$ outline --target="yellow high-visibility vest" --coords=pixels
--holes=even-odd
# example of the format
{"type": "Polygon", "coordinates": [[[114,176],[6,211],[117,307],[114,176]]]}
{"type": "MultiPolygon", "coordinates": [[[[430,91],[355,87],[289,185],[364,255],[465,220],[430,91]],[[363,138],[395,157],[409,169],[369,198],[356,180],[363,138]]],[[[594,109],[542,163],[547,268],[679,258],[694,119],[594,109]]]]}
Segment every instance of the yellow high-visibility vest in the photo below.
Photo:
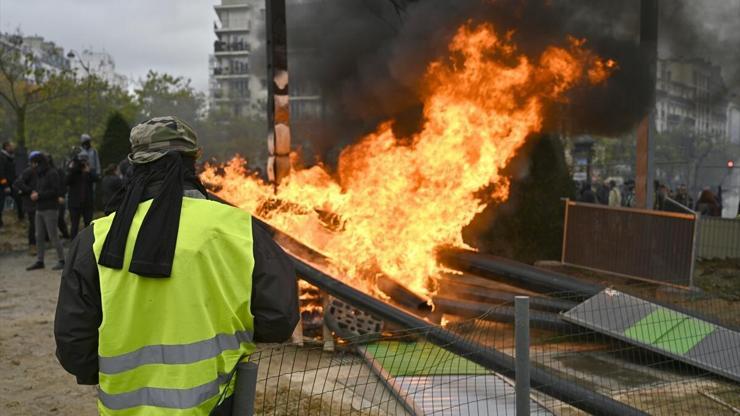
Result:
{"type": "MultiPolygon", "coordinates": [[[[140,203],[128,234],[123,269],[117,270],[98,265],[102,310],[98,349],[99,371],[98,407],[101,415],[207,415],[216,405],[221,396],[230,396],[234,381],[227,383],[228,376],[240,358],[253,352],[253,317],[250,310],[252,275],[254,264],[251,215],[238,209],[211,201],[184,197],[171,276],[167,278],[141,277],[128,271],[138,232],[152,201],[140,203]]],[[[94,221],[94,252],[97,260],[115,214],[94,221]]]]}

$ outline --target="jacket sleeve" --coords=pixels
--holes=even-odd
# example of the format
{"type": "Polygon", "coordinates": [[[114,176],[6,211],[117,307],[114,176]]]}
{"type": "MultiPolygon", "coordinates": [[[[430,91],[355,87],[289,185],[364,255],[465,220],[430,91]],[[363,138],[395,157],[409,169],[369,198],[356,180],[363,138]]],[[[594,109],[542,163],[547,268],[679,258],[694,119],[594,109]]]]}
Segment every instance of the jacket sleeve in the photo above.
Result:
{"type": "Polygon", "coordinates": [[[25,195],[30,194],[32,190],[27,181],[28,179],[29,171],[24,171],[16,180],[13,184],[13,188],[14,188],[16,192],[20,193],[21,195],[25,195]]]}
{"type": "Polygon", "coordinates": [[[54,325],[54,331],[57,348],[56,353],[58,360],[65,370],[76,376],[78,384],[88,384],[93,385],[98,383],[98,328],[102,321],[101,297],[97,267],[92,247],[94,240],[93,225],[84,229],[74,240],[67,256],[64,270],[62,275],[54,325]]]}
{"type": "Polygon", "coordinates": [[[10,160],[3,155],[0,155],[0,190],[1,190],[12,185],[10,182],[10,177],[8,174],[8,167],[10,164],[10,160]]]}
{"type": "Polygon", "coordinates": [[[275,243],[269,233],[253,219],[252,228],[255,263],[252,280],[251,308],[254,319],[255,342],[283,342],[290,337],[299,319],[299,310],[296,275],[290,260],[283,250],[275,243]]]}

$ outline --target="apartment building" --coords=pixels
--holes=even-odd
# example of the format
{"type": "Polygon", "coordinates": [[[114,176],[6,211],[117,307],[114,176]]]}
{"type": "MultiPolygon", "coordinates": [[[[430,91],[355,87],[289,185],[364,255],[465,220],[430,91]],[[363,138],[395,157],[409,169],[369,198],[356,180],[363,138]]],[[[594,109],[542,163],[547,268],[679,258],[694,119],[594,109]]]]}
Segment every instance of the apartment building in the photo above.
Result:
{"type": "Polygon", "coordinates": [[[79,54],[73,53],[69,55],[71,68],[75,75],[79,77],[86,77],[88,74],[96,76],[106,81],[110,84],[125,89],[128,87],[128,81],[126,77],[116,72],[116,67],[114,59],[108,52],[102,51],[96,51],[89,49],[84,49],[79,54]]]}
{"type": "Polygon", "coordinates": [[[697,135],[704,135],[726,137],[728,133],[727,129],[728,125],[727,120],[728,110],[727,89],[723,81],[720,67],[702,59],[696,58],[689,59],[680,58],[676,59],[659,59],[656,89],[656,127],[659,133],[679,128],[687,129],[697,135]]]}
{"type": "Polygon", "coordinates": [[[236,116],[241,116],[263,112],[266,101],[266,83],[263,77],[259,77],[252,66],[251,54],[261,46],[264,23],[264,0],[222,0],[220,4],[214,6],[217,18],[214,24],[215,37],[213,54],[209,58],[210,79],[209,84],[209,103],[212,110],[227,111],[236,116]]]}
{"type": "Polygon", "coordinates": [[[23,36],[19,34],[0,34],[0,42],[4,47],[17,48],[21,50],[24,54],[31,54],[34,58],[35,65],[51,74],[70,69],[70,63],[64,53],[64,49],[53,42],[45,40],[43,37],[37,35],[29,36],[23,36]]]}

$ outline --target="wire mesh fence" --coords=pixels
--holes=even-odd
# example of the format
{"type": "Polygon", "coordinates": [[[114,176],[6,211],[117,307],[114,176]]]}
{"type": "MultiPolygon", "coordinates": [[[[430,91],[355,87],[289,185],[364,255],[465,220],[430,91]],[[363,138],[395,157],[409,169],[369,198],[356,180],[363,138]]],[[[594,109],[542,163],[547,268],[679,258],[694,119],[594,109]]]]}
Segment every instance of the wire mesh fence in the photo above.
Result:
{"type": "MultiPolygon", "coordinates": [[[[533,376],[530,407],[532,414],[570,415],[609,412],[610,399],[644,414],[666,415],[737,414],[740,407],[740,316],[737,304],[717,297],[647,284],[626,282],[582,302],[582,298],[566,292],[531,293],[531,330],[530,361],[533,371],[540,371],[540,379],[533,376]],[[559,391],[571,384],[595,394],[565,398],[559,391]]],[[[380,325],[371,314],[358,310],[356,326],[349,317],[354,306],[345,304],[338,316],[327,320],[339,341],[328,351],[320,335],[306,338],[305,346],[263,346],[249,359],[260,364],[255,413],[267,415],[408,415],[515,415],[514,367],[504,371],[480,365],[476,353],[492,350],[514,363],[515,343],[512,300],[473,300],[465,293],[445,291],[446,304],[441,302],[427,319],[438,322],[439,327],[397,328],[386,322],[380,325]],[[444,344],[431,332],[439,330],[454,334],[456,342],[468,348],[461,352],[460,345],[444,344]]],[[[478,292],[495,292],[488,286],[477,286],[478,292]]]]}
{"type": "Polygon", "coordinates": [[[710,259],[731,260],[740,261],[740,219],[732,219],[702,216],[699,221],[699,225],[697,247],[697,257],[701,259],[710,259]]]}

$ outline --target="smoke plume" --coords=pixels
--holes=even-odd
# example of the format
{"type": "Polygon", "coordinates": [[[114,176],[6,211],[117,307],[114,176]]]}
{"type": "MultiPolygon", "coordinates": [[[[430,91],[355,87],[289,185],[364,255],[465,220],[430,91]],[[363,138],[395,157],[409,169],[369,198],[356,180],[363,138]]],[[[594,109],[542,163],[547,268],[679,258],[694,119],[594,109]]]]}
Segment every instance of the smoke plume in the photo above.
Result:
{"type": "MultiPolygon", "coordinates": [[[[322,159],[331,164],[343,147],[375,128],[380,121],[392,120],[397,137],[409,137],[421,126],[421,82],[428,63],[446,52],[448,42],[458,27],[468,21],[492,23],[499,33],[513,31],[513,40],[525,55],[536,58],[549,44],[563,45],[568,35],[587,39],[586,46],[601,56],[618,62],[619,68],[605,84],[573,91],[566,106],[553,107],[546,129],[553,131],[564,128],[571,133],[588,132],[594,134],[615,135],[632,130],[648,109],[653,93],[650,82],[649,66],[639,46],[640,3],[636,0],[617,2],[610,0],[420,0],[414,1],[343,0],[292,4],[288,9],[289,63],[293,96],[299,86],[312,85],[316,91],[298,93],[323,95],[328,110],[322,123],[330,128],[317,135],[310,135],[310,147],[322,159]]],[[[719,0],[711,3],[682,0],[671,3],[661,11],[661,42],[668,42],[661,52],[675,54],[679,49],[687,54],[725,50],[727,56],[734,50],[727,45],[733,41],[737,52],[739,30],[718,30],[710,22],[721,21],[723,29],[733,19],[737,23],[738,12],[733,8],[740,0],[719,0]],[[715,41],[710,50],[703,46],[709,38],[715,41]]],[[[728,79],[737,79],[737,65],[728,63],[726,67],[734,73],[728,79]]]]}
{"type": "Polygon", "coordinates": [[[728,89],[740,93],[740,43],[740,0],[725,0],[697,1],[683,0],[681,1],[663,1],[660,8],[659,45],[659,55],[664,58],[701,58],[721,66],[723,78],[728,89]]]}

